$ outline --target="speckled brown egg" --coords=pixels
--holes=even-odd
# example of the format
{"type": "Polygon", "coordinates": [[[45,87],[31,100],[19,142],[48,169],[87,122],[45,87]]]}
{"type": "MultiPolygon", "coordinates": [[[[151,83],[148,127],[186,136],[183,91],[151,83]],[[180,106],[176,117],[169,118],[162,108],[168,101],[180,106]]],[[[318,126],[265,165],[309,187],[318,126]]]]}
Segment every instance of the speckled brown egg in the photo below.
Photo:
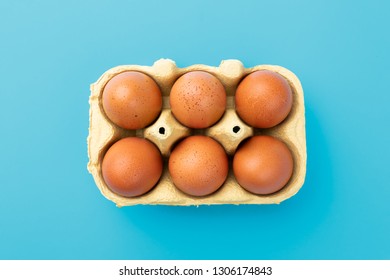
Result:
{"type": "Polygon", "coordinates": [[[190,136],[179,143],[173,150],[169,159],[169,171],[174,184],[177,188],[186,193],[193,196],[204,196],[212,193],[219,189],[227,178],[228,172],[228,159],[224,149],[217,141],[207,136],[198,135],[196,136],[190,136]]]}
{"type": "Polygon", "coordinates": [[[127,71],[114,76],[105,86],[103,92],[102,101],[103,109],[107,116],[112,122],[121,127],[127,129],[141,129],[151,124],[157,117],[161,111],[162,105],[162,95],[159,87],[153,79],[144,73],[133,71],[127,71]]]}
{"type": "Polygon", "coordinates": [[[216,123],[221,118],[225,111],[226,105],[226,94],[225,89],[221,82],[214,76],[208,72],[200,71],[192,71],[181,76],[174,84],[170,93],[170,104],[171,110],[176,119],[184,125],[191,128],[200,129],[208,127],[216,123]]]}
{"type": "Polygon", "coordinates": [[[269,128],[277,125],[285,119],[291,110],[293,100],[291,87],[286,79],[281,75],[275,72],[267,70],[261,70],[252,73],[245,77],[240,83],[236,91],[235,100],[236,111],[243,121],[252,126],[258,128],[269,128]]]}
{"type": "Polygon", "coordinates": [[[109,188],[114,192],[125,197],[133,197],[141,195],[152,189],[159,180],[162,173],[163,166],[161,154],[155,145],[148,140],[135,137],[128,137],[120,140],[113,144],[108,150],[103,158],[102,167],[102,173],[104,180],[109,188]]]}
{"type": "Polygon", "coordinates": [[[244,188],[250,192],[263,195],[277,192],[285,186],[292,175],[293,169],[293,158],[290,150],[283,142],[271,136],[253,136],[241,145],[234,155],[233,164],[233,171],[237,181],[244,188]]]}

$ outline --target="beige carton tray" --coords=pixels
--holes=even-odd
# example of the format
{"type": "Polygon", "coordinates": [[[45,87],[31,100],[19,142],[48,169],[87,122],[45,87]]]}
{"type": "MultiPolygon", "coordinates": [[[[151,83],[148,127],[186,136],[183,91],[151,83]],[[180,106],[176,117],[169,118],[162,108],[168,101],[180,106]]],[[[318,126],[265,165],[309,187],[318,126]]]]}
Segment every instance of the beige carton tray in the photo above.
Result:
{"type": "Polygon", "coordinates": [[[141,204],[185,205],[218,204],[277,204],[295,195],[304,183],[306,168],[306,153],[305,120],[303,90],[299,79],[290,71],[280,66],[266,65],[260,65],[250,68],[245,68],[239,60],[223,60],[218,68],[205,65],[194,65],[184,68],[178,68],[173,60],[165,59],[160,59],[151,66],[127,65],[115,67],[107,71],[91,86],[90,105],[90,121],[88,141],[88,153],[89,157],[88,170],[92,174],[97,185],[103,195],[120,207],[141,204]],[[284,188],[277,192],[269,195],[255,195],[242,188],[235,179],[231,167],[227,179],[221,188],[213,194],[203,197],[193,197],[182,192],[174,186],[168,171],[167,164],[171,149],[174,143],[183,138],[195,134],[202,134],[210,136],[221,143],[229,156],[230,166],[235,150],[242,140],[253,135],[271,135],[285,142],[293,153],[294,167],[292,177],[284,188]],[[120,139],[130,136],[144,137],[153,142],[160,150],[164,159],[164,166],[163,173],[157,185],[150,191],[142,196],[131,198],[123,197],[111,191],[104,182],[101,171],[101,164],[105,153],[112,144],[120,139]],[[163,109],[159,117],[151,126],[138,130],[125,130],[112,123],[105,115],[102,105],[102,92],[107,82],[116,75],[125,71],[138,71],[147,74],[157,82],[163,94],[163,109]],[[292,89],[293,95],[293,104],[291,112],[283,122],[275,127],[268,129],[261,129],[253,128],[245,124],[237,115],[234,108],[234,95],[239,82],[248,74],[255,71],[266,69],[279,73],[287,79],[292,89]],[[181,75],[194,70],[206,71],[216,76],[223,84],[227,93],[227,109],[220,121],[208,129],[198,130],[190,129],[180,124],[171,113],[169,105],[169,94],[174,83],[181,75]]]}

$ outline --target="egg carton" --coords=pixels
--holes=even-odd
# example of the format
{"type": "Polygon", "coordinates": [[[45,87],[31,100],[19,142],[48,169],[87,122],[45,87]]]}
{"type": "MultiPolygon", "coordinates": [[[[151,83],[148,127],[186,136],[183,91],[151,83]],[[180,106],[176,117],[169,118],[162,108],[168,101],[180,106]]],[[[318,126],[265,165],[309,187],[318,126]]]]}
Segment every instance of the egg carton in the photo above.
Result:
{"type": "Polygon", "coordinates": [[[167,205],[256,204],[278,204],[296,194],[304,183],[306,168],[306,154],[305,121],[303,89],[299,80],[292,72],[280,66],[268,65],[259,65],[246,69],[239,60],[225,60],[217,67],[202,65],[194,65],[183,68],[177,67],[174,61],[167,59],[160,59],[151,66],[129,65],[118,66],[108,70],[91,86],[90,105],[90,121],[88,141],[88,153],[89,157],[88,170],[93,176],[97,186],[103,195],[120,207],[140,204],[167,205]],[[202,197],[195,197],[184,193],[175,187],[171,179],[168,169],[168,161],[172,147],[178,141],[187,136],[196,134],[207,135],[218,141],[224,148],[229,156],[229,173],[225,182],[215,193],[202,197]],[[123,197],[111,191],[104,181],[101,168],[103,157],[110,146],[120,139],[129,136],[139,137],[148,139],[156,145],[162,154],[164,161],[163,173],[157,185],[150,191],[140,197],[123,197]],[[288,146],[292,153],[294,164],[293,174],[285,187],[275,193],[267,195],[259,195],[248,192],[237,183],[231,167],[233,155],[239,144],[245,139],[254,135],[271,135],[281,140],[288,146]],[[153,78],[160,87],[163,97],[163,105],[162,112],[154,123],[144,129],[134,130],[126,130],[112,123],[105,114],[102,104],[102,96],[103,90],[108,81],[116,75],[126,71],[138,71],[146,74],[153,78]],[[234,106],[234,95],[239,82],[247,75],[258,70],[268,70],[276,72],[285,77],[291,86],[293,97],[293,103],[291,111],[285,120],[277,126],[266,129],[253,128],[242,121],[236,113],[234,106]],[[184,126],[177,121],[170,110],[169,97],[172,86],[181,75],[194,70],[205,71],[211,73],[221,81],[225,88],[227,96],[227,108],[222,118],[212,127],[205,129],[191,129],[184,126]]]}

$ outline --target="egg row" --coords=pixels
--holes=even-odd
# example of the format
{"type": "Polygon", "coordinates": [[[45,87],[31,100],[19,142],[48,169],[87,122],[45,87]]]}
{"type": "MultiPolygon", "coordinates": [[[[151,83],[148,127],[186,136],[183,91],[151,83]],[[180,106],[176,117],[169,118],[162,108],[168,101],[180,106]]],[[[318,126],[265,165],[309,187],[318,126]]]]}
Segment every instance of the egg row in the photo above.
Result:
{"type": "MultiPolygon", "coordinates": [[[[173,149],[168,162],[168,169],[174,185],[185,194],[198,197],[212,194],[220,188],[228,177],[229,167],[228,157],[220,143],[210,137],[202,135],[194,135],[186,138],[178,143],[173,149]]],[[[125,197],[134,197],[142,195],[151,190],[159,181],[163,171],[163,161],[159,150],[153,143],[146,139],[135,137],[127,137],[116,142],[107,150],[102,163],[102,175],[107,185],[113,192],[125,197]]],[[[293,157],[288,147],[281,141],[271,136],[254,136],[243,142],[234,155],[232,167],[235,178],[241,187],[254,194],[264,195],[274,193],[283,188],[289,180],[293,171],[293,157]]]]}
{"type": "MultiPolygon", "coordinates": [[[[162,110],[162,95],[158,84],[149,76],[143,73],[135,71],[127,71],[114,76],[104,87],[102,98],[103,109],[108,118],[117,125],[125,129],[134,130],[144,128],[154,122],[162,110]]],[[[276,126],[286,118],[290,111],[293,103],[292,91],[288,82],[283,76],[275,72],[267,70],[260,70],[249,74],[239,83],[235,95],[235,109],[240,118],[247,124],[256,128],[268,128],[276,126]]],[[[202,129],[210,127],[219,121],[225,112],[227,101],[225,88],[219,79],[206,71],[190,71],[179,77],[174,83],[169,95],[170,110],[176,119],[184,126],[195,129],[202,129]]]]}

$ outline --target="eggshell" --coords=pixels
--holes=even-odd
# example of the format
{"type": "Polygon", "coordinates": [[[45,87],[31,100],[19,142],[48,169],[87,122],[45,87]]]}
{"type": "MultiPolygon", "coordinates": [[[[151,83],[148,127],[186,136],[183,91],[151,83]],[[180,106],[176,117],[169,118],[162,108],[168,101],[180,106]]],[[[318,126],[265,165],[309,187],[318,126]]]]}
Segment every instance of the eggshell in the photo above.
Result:
{"type": "Polygon", "coordinates": [[[181,76],[174,84],[170,93],[170,106],[173,114],[179,122],[188,127],[197,129],[206,128],[212,125],[218,121],[224,113],[226,108],[226,93],[223,85],[216,77],[209,73],[202,71],[192,71],[181,76]]]}
{"type": "Polygon", "coordinates": [[[248,124],[257,128],[269,128],[279,124],[286,118],[290,111],[292,106],[292,90],[287,80],[283,76],[273,71],[263,70],[251,73],[242,80],[238,86],[235,97],[236,109],[239,116],[248,124]]]}
{"type": "Polygon", "coordinates": [[[172,152],[169,159],[169,171],[174,184],[178,188],[185,193],[195,196],[203,196],[211,194],[221,187],[228,175],[228,158],[222,146],[210,137],[199,135],[194,136],[190,136],[179,143],[172,152]]]}
{"type": "Polygon", "coordinates": [[[288,147],[281,141],[271,136],[262,135],[264,136],[253,136],[242,145],[239,147],[234,156],[233,163],[233,170],[235,177],[240,185],[247,190],[253,193],[262,195],[267,194],[271,194],[276,192],[283,188],[291,177],[293,170],[293,157],[288,147]]]}
{"type": "MultiPolygon", "coordinates": [[[[155,62],[152,66],[130,65],[118,66],[108,70],[91,86],[90,107],[90,121],[88,141],[88,154],[89,158],[88,169],[92,174],[98,188],[104,196],[120,207],[141,204],[176,205],[246,204],[277,204],[295,195],[303,185],[306,169],[306,150],[304,101],[303,90],[299,80],[293,73],[284,67],[272,65],[259,65],[246,69],[239,60],[225,60],[217,67],[205,65],[193,65],[182,68],[177,67],[173,61],[168,59],[162,59],[155,62]],[[285,143],[291,151],[294,163],[293,172],[290,179],[282,189],[272,194],[262,195],[253,194],[239,185],[231,168],[225,181],[217,191],[209,195],[196,197],[183,192],[175,186],[168,170],[168,163],[170,155],[176,144],[187,136],[196,134],[210,136],[221,144],[228,155],[233,155],[241,142],[247,138],[256,135],[268,135],[273,136],[285,143]],[[107,185],[102,175],[102,162],[107,150],[117,141],[128,136],[148,139],[155,144],[162,153],[164,162],[162,175],[155,187],[143,195],[132,197],[124,197],[112,191],[107,185]],[[104,112],[102,105],[102,93],[107,82],[117,75],[127,71],[134,71],[141,72],[153,78],[161,90],[163,98],[163,109],[157,120],[145,128],[128,130],[120,128],[111,121],[104,112]],[[265,70],[277,73],[286,79],[292,90],[292,108],[286,119],[279,124],[271,128],[263,129],[254,127],[247,124],[238,116],[235,110],[235,93],[240,82],[251,73],[265,70]],[[180,123],[172,114],[169,101],[169,97],[174,83],[183,75],[195,71],[203,71],[211,74],[221,82],[226,92],[226,110],[220,120],[209,128],[193,130],[180,123]]],[[[229,157],[229,164],[232,157],[229,157]]]]}
{"type": "Polygon", "coordinates": [[[125,197],[132,197],[141,195],[153,188],[158,181],[162,173],[162,159],[159,150],[148,140],[135,137],[128,137],[120,140],[115,143],[109,148],[104,157],[102,163],[102,175],[108,187],[114,192],[125,197]]]}
{"type": "Polygon", "coordinates": [[[103,108],[107,116],[112,122],[125,129],[138,129],[143,128],[152,123],[157,117],[161,111],[162,105],[162,97],[160,89],[154,80],[144,73],[133,71],[126,71],[115,76],[107,82],[103,90],[102,101],[103,108]]]}

